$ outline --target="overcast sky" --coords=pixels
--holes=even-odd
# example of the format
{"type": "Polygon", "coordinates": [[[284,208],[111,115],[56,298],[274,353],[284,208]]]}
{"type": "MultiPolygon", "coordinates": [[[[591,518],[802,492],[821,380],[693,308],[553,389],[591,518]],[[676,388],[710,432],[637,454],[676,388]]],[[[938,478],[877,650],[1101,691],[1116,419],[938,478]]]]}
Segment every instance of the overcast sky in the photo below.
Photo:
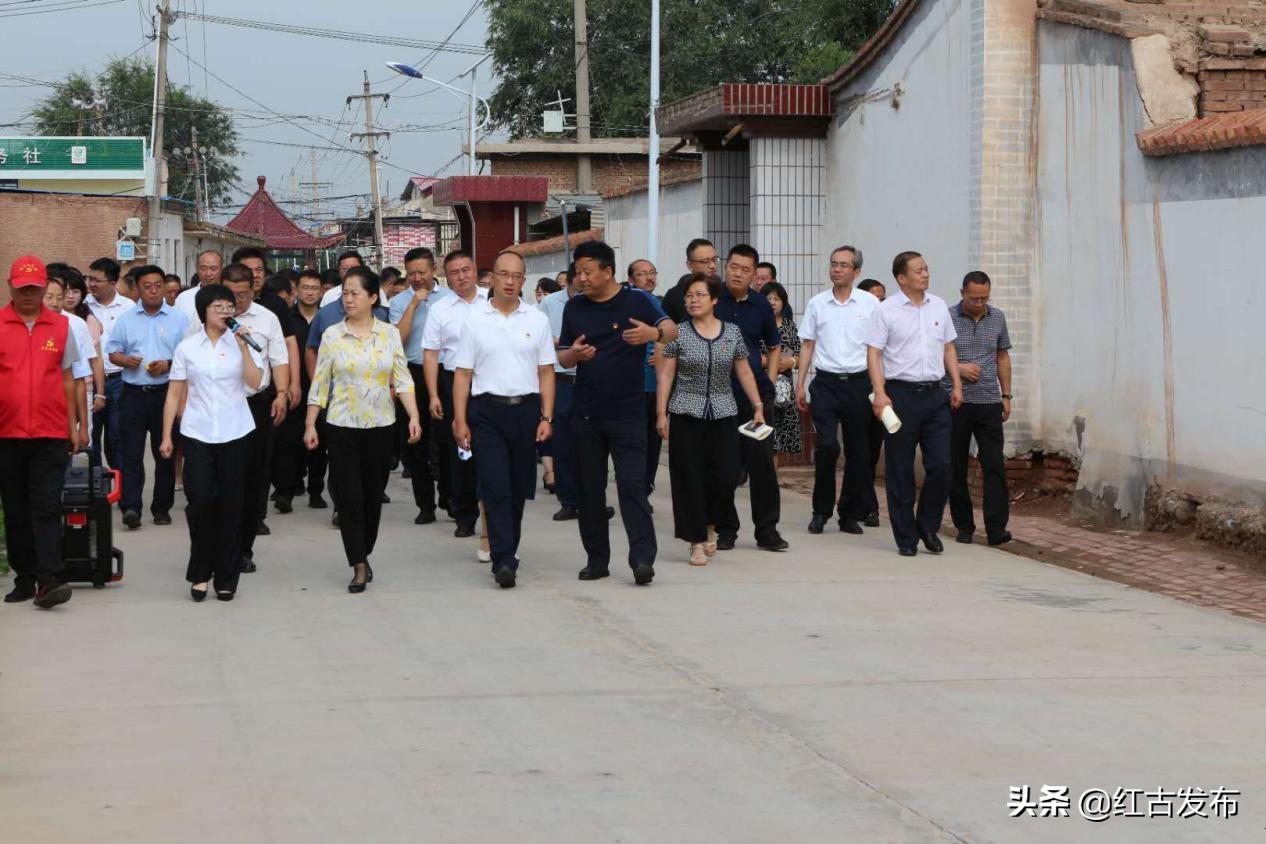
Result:
{"type": "MultiPolygon", "coordinates": [[[[173,49],[169,54],[168,74],[171,85],[187,86],[224,106],[243,110],[236,119],[244,153],[236,160],[242,182],[254,190],[256,175],[266,175],[270,191],[279,199],[291,199],[292,182],[312,182],[310,150],[273,144],[331,146],[303,129],[335,141],[336,146],[363,146],[347,138],[350,131],[365,131],[360,103],[344,109],[346,95],[361,93],[362,71],[367,69],[375,92],[395,91],[389,107],[379,116],[380,101],[375,101],[375,124],[394,133],[385,145],[380,170],[381,188],[399,196],[409,172],[432,173],[455,159],[463,142],[464,102],[422,80],[406,80],[384,67],[386,60],[418,64],[429,51],[271,32],[180,19],[173,28],[174,46],[188,53],[192,61],[173,49]],[[267,111],[202,71],[198,63],[265,106],[267,111]],[[292,117],[290,124],[269,115],[267,110],[292,117]]],[[[93,6],[101,0],[10,0],[0,4],[0,25],[6,47],[0,53],[0,72],[55,82],[76,68],[97,73],[111,56],[124,56],[144,45],[156,0],[128,0],[93,6]],[[1,15],[68,2],[83,4],[72,10],[7,17],[1,15]]],[[[433,41],[445,40],[477,0],[360,0],[351,4],[307,0],[172,0],[173,9],[224,16],[433,41]]],[[[337,151],[317,150],[318,181],[334,183],[320,190],[326,195],[369,194],[365,157],[337,151]]],[[[16,122],[49,90],[0,78],[0,124],[16,122]]],[[[445,51],[434,56],[425,73],[447,81],[479,58],[445,51]]],[[[458,45],[483,45],[486,33],[486,15],[480,7],[451,39],[458,45]]],[[[486,62],[479,70],[478,92],[486,97],[493,88],[486,62]]],[[[350,214],[355,200],[343,200],[338,210],[350,214]]],[[[153,59],[156,44],[149,42],[143,52],[153,59]]],[[[461,173],[461,159],[443,173],[461,173]]],[[[5,128],[0,134],[22,134],[21,129],[5,128]]],[[[310,196],[306,187],[296,189],[302,199],[310,196]]]]}

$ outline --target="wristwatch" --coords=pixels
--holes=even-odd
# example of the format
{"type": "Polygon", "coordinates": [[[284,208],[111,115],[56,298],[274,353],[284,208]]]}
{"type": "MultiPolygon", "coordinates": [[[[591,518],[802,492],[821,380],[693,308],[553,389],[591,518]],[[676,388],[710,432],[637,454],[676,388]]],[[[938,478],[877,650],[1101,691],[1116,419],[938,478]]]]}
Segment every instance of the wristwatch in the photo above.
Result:
{"type": "Polygon", "coordinates": [[[1003,394],[1002,393],[1001,398],[1008,400],[1012,400],[1013,396],[1010,394],[1003,394]]]}
{"type": "Polygon", "coordinates": [[[657,342],[663,342],[663,333],[662,322],[656,326],[657,332],[657,342]]]}
{"type": "Polygon", "coordinates": [[[543,415],[540,417],[540,421],[545,422],[552,424],[554,420],[552,416],[547,416],[543,415]]]}

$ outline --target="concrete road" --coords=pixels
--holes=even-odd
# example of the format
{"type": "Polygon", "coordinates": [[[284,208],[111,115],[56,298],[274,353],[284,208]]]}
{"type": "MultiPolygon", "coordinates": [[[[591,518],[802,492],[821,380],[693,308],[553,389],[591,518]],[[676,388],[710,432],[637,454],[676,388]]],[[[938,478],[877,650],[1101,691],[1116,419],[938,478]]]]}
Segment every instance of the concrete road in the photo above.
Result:
{"type": "Polygon", "coordinates": [[[1266,627],[988,549],[949,544],[944,557],[898,558],[886,526],[860,537],[806,535],[807,500],[784,499],[791,554],[755,551],[749,536],[706,568],[689,568],[683,544],[672,541],[668,497],[656,495],[662,555],[653,587],[635,588],[625,567],[600,583],[575,579],[583,563],[575,523],[553,524],[549,498],[529,504],[518,589],[500,591],[449,522],[417,528],[403,482],[396,476],[375,563],[377,580],[363,596],[348,595],[338,536],[321,510],[269,516],[274,534],[258,542],[259,573],[244,577],[236,602],[192,604],[182,579],[187,545],[183,524],[119,535],[128,563],[126,582],[103,591],[79,588],[70,604],[46,614],[25,605],[0,607],[0,834],[8,842],[872,842],[1263,841],[1266,816],[1266,627]],[[1114,818],[1096,824],[1078,817],[1077,799],[1086,789],[1239,789],[1238,815],[1231,819],[1114,818]],[[1009,819],[1009,786],[1068,786],[1071,817],[1009,819]]]}

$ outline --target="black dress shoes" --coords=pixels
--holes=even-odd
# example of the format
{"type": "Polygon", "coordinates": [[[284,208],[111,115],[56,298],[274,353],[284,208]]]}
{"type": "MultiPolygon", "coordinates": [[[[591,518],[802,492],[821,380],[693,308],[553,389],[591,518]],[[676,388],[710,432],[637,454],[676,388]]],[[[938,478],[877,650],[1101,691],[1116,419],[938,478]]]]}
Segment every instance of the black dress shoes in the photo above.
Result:
{"type": "Polygon", "coordinates": [[[202,602],[207,597],[208,591],[206,588],[200,590],[190,586],[190,593],[191,597],[194,602],[202,602]]]}
{"type": "Polygon", "coordinates": [[[124,526],[130,530],[137,530],[141,525],[141,516],[139,512],[135,511],[127,511],[123,513],[122,521],[124,526]]]}
{"type": "Polygon", "coordinates": [[[933,533],[926,533],[921,536],[925,548],[929,553],[936,554],[941,554],[944,549],[942,542],[937,534],[933,533]]]}
{"type": "Polygon", "coordinates": [[[391,503],[391,500],[388,494],[384,491],[381,496],[381,503],[391,503]]]}
{"type": "Polygon", "coordinates": [[[239,566],[239,573],[254,573],[258,570],[253,558],[242,556],[239,566]]]}
{"type": "Polygon", "coordinates": [[[899,548],[899,554],[904,557],[913,557],[917,555],[917,547],[912,547],[910,548],[899,548]]]}
{"type": "Polygon", "coordinates": [[[465,538],[474,536],[475,532],[473,525],[458,525],[454,532],[454,536],[458,538],[465,538]]]}
{"type": "Polygon", "coordinates": [[[654,577],[654,570],[652,565],[648,563],[637,564],[633,569],[634,580],[637,585],[646,585],[650,584],[654,577]]]}
{"type": "Polygon", "coordinates": [[[860,535],[865,532],[855,519],[839,519],[839,531],[850,534],[860,535]]]}
{"type": "Polygon", "coordinates": [[[969,530],[960,530],[956,532],[955,542],[962,544],[972,544],[973,540],[974,532],[969,530]]]}
{"type": "Polygon", "coordinates": [[[4,603],[20,603],[30,600],[35,597],[36,591],[33,587],[15,586],[15,588],[4,596],[4,603]]]}
{"type": "Polygon", "coordinates": [[[587,566],[579,572],[578,579],[584,581],[591,581],[609,577],[609,569],[596,569],[587,566]]]}
{"type": "Polygon", "coordinates": [[[726,551],[733,550],[735,546],[736,540],[736,536],[718,535],[716,541],[716,547],[718,551],[726,551]]]}
{"type": "Polygon", "coordinates": [[[814,513],[808,526],[808,533],[818,535],[823,533],[828,517],[822,514],[814,513]]]}
{"type": "Polygon", "coordinates": [[[321,494],[314,494],[309,496],[308,507],[311,509],[325,509],[329,506],[321,494]]]}
{"type": "Polygon", "coordinates": [[[867,527],[880,527],[880,519],[878,511],[867,514],[863,523],[867,527]]]}
{"type": "Polygon", "coordinates": [[[159,511],[153,515],[153,524],[161,526],[172,524],[172,520],[168,511],[159,511]]]}
{"type": "Polygon", "coordinates": [[[271,535],[271,530],[261,518],[256,527],[256,536],[266,536],[271,535]]]}
{"type": "Polygon", "coordinates": [[[436,522],[436,515],[434,510],[420,510],[414,520],[414,524],[421,525],[430,524],[436,522]]]}
{"type": "Polygon", "coordinates": [[[557,522],[575,520],[579,518],[579,512],[577,508],[564,505],[552,516],[552,520],[557,522]]]}
{"type": "Polygon", "coordinates": [[[285,514],[291,513],[293,509],[293,501],[292,496],[279,494],[275,501],[275,507],[278,513],[285,514]]]}
{"type": "Polygon", "coordinates": [[[494,575],[496,581],[501,588],[513,588],[516,584],[516,574],[515,570],[508,566],[503,566],[494,575]]]}
{"type": "Polygon", "coordinates": [[[72,594],[72,588],[66,583],[53,583],[37,588],[33,601],[35,606],[42,609],[50,609],[69,600],[72,594]]]}
{"type": "Polygon", "coordinates": [[[997,546],[1012,541],[1012,534],[1008,531],[1004,531],[1004,532],[994,537],[988,537],[988,546],[997,546]]]}
{"type": "MultiPolygon", "coordinates": [[[[758,549],[771,552],[782,552],[789,549],[789,543],[776,533],[773,537],[763,542],[758,542],[758,549]]],[[[718,541],[718,548],[720,546],[718,541]]]]}
{"type": "Polygon", "coordinates": [[[217,600],[227,602],[233,600],[235,595],[234,591],[222,590],[217,590],[216,594],[217,600]]]}

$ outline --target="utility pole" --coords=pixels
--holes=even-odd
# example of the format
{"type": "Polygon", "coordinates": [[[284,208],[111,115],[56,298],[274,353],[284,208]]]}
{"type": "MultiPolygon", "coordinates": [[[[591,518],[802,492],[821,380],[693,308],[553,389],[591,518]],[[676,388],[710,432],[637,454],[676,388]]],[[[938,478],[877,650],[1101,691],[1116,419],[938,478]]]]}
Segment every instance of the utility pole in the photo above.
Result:
{"type": "Polygon", "coordinates": [[[171,21],[170,0],[162,0],[158,13],[159,17],[157,56],[155,74],[155,90],[151,147],[154,170],[154,192],[149,196],[148,211],[148,237],[147,260],[151,265],[158,262],[162,244],[160,233],[161,205],[164,186],[163,171],[164,143],[163,139],[165,107],[167,88],[166,69],[169,25],[171,21]]]}
{"type": "Polygon", "coordinates": [[[363,95],[346,97],[348,105],[355,99],[364,99],[366,132],[351,134],[353,139],[364,137],[367,142],[372,206],[373,210],[376,250],[375,264],[377,270],[381,271],[383,264],[384,235],[383,230],[381,200],[378,187],[377,155],[375,141],[377,137],[389,137],[390,133],[373,131],[372,103],[375,98],[382,99],[385,107],[390,94],[371,94],[367,71],[363,71],[363,95]]]}
{"type": "Polygon", "coordinates": [[[321,182],[317,180],[318,170],[317,153],[313,150],[310,154],[311,181],[298,183],[301,188],[308,188],[310,192],[312,208],[312,215],[315,217],[319,216],[321,208],[320,189],[333,184],[328,182],[321,182]]]}
{"type": "MultiPolygon", "coordinates": [[[[576,75],[576,96],[577,112],[576,116],[577,142],[583,144],[591,141],[590,122],[589,77],[586,0],[574,0],[576,75]]],[[[593,192],[592,165],[589,154],[580,154],[577,159],[577,193],[587,194],[593,192]]]]}
{"type": "Polygon", "coordinates": [[[199,221],[203,220],[203,184],[200,171],[202,164],[202,159],[198,148],[196,126],[191,126],[191,141],[190,154],[194,168],[192,175],[195,186],[195,218],[199,221]]]}

